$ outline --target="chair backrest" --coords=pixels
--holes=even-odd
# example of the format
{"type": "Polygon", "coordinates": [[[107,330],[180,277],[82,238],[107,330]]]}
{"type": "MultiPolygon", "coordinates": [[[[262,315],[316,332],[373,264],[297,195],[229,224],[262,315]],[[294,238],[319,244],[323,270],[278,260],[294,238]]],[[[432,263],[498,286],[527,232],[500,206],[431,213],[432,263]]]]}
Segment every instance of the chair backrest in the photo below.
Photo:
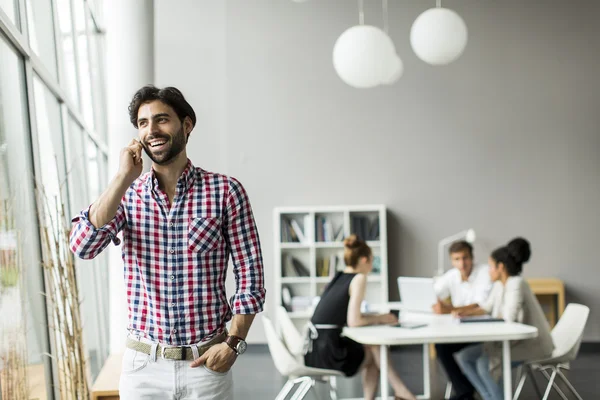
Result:
{"type": "Polygon", "coordinates": [[[304,345],[304,338],[298,330],[289,316],[284,306],[277,306],[277,322],[281,330],[281,335],[290,353],[295,356],[303,355],[304,345]]]}
{"type": "Polygon", "coordinates": [[[569,361],[574,360],[577,356],[583,336],[583,332],[589,315],[589,307],[579,304],[572,303],[567,305],[566,309],[551,333],[555,348],[553,354],[553,358],[563,358],[563,361],[569,361]]]}
{"type": "Polygon", "coordinates": [[[264,312],[262,315],[262,319],[270,353],[274,362],[276,368],[285,377],[289,376],[301,366],[291,353],[290,353],[285,345],[279,337],[271,320],[264,312]]]}

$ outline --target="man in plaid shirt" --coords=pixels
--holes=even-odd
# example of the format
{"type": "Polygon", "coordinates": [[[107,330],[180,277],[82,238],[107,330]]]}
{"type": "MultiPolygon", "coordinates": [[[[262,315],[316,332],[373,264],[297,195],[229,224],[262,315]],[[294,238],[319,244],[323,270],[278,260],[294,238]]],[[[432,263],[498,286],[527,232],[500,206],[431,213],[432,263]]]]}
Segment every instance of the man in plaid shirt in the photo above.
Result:
{"type": "Polygon", "coordinates": [[[122,253],[129,314],[127,346],[123,361],[120,389],[120,399],[232,399],[232,379],[230,369],[237,357],[246,350],[245,339],[255,315],[262,311],[265,295],[262,257],[259,238],[248,196],[240,182],[233,178],[206,171],[193,165],[186,155],[187,140],[196,122],[195,112],[178,89],[171,87],[160,89],[146,85],[135,94],[129,107],[130,121],[138,129],[139,139],[134,139],[121,151],[119,170],[107,188],[93,204],[74,218],[70,240],[72,252],[82,259],[93,259],[112,242],[118,246],[121,242],[117,235],[122,232],[122,253]],[[237,290],[228,303],[225,290],[226,271],[231,254],[237,290]],[[142,175],[142,149],[152,161],[152,170],[142,175]],[[230,319],[229,333],[224,326],[230,319]]]}

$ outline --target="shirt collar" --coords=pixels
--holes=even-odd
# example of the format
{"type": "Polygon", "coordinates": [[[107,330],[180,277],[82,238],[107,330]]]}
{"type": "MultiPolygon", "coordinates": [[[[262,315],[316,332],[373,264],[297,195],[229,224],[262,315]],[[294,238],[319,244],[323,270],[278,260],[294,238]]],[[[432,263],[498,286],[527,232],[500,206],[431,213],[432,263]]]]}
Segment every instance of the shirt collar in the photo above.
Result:
{"type": "MultiPolygon", "coordinates": [[[[196,170],[192,162],[188,159],[187,165],[182,174],[179,178],[177,184],[177,188],[182,187],[184,191],[188,190],[192,187],[195,182],[196,177],[195,170],[196,170]]],[[[155,189],[159,184],[153,167],[148,174],[145,180],[145,186],[151,191],[155,189]]]]}

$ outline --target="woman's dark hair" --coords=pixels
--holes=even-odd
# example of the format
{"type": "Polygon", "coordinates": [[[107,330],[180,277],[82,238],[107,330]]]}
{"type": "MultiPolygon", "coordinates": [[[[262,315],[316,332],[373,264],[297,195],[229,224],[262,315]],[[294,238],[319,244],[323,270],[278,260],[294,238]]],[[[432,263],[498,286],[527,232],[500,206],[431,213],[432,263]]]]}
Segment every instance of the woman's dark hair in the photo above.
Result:
{"type": "Polygon", "coordinates": [[[356,267],[360,258],[363,257],[369,258],[372,254],[372,250],[364,241],[360,239],[354,234],[352,234],[344,240],[344,261],[347,266],[356,267]]]}
{"type": "Polygon", "coordinates": [[[191,120],[194,127],[196,123],[196,116],[194,111],[190,104],[185,99],[181,91],[174,87],[167,87],[160,89],[152,85],[147,85],[138,90],[133,97],[128,108],[130,120],[136,129],[138,128],[138,110],[142,104],[156,100],[159,100],[171,107],[178,116],[181,122],[188,116],[191,120]]]}
{"type": "Polygon", "coordinates": [[[529,261],[531,254],[530,244],[526,239],[519,237],[510,241],[507,246],[504,246],[497,249],[491,254],[492,259],[497,263],[503,263],[509,276],[516,276],[521,274],[523,266],[523,264],[529,261]]]}

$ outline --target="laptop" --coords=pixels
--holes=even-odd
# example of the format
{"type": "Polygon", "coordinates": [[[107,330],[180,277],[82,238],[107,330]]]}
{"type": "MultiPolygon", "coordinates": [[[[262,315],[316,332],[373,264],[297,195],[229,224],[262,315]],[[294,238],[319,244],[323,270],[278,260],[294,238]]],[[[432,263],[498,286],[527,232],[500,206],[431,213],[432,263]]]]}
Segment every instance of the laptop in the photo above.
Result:
{"type": "Polygon", "coordinates": [[[434,290],[434,283],[432,278],[400,277],[397,280],[402,309],[408,311],[433,313],[432,307],[437,301],[437,297],[434,290]]]}

